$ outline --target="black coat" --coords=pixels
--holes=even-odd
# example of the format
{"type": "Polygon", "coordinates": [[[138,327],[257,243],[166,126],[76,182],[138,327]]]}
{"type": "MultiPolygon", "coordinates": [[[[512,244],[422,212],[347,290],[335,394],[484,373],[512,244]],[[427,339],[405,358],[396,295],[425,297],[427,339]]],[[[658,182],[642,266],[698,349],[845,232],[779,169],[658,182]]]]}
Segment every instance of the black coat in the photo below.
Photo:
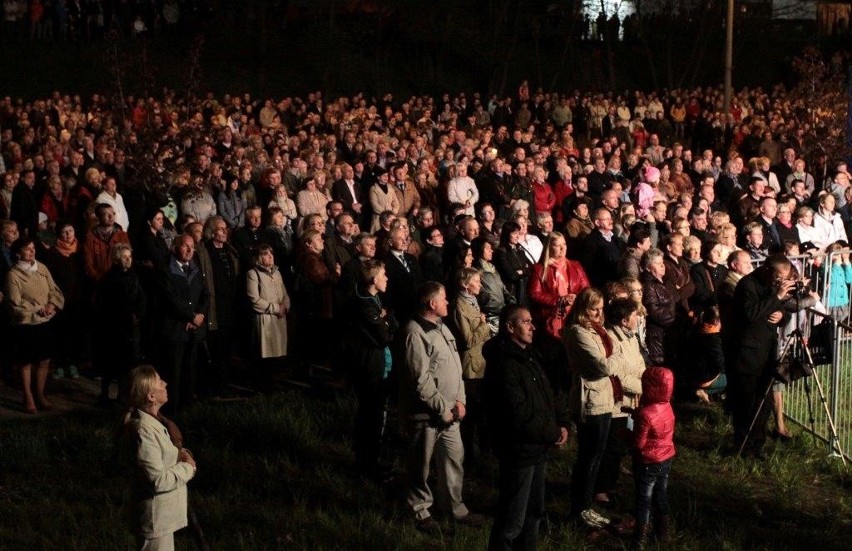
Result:
{"type": "Polygon", "coordinates": [[[761,374],[769,361],[775,358],[778,325],[769,323],[768,319],[771,314],[778,311],[784,312],[783,302],[777,297],[773,287],[766,283],[768,267],[762,267],[740,280],[735,289],[733,301],[733,314],[730,318],[730,330],[735,342],[732,347],[733,361],[732,366],[737,372],[757,376],[761,374]]]}
{"type": "Polygon", "coordinates": [[[494,264],[500,276],[507,288],[513,295],[519,305],[528,306],[529,304],[527,288],[529,279],[532,269],[532,263],[519,247],[510,247],[501,245],[494,253],[494,264]],[[520,275],[517,271],[521,271],[520,275]]]}
{"type": "Polygon", "coordinates": [[[484,380],[484,399],[495,453],[503,466],[520,467],[539,464],[545,461],[547,452],[560,437],[560,427],[568,427],[567,406],[559,403],[560,396],[555,394],[542,366],[537,352],[531,347],[523,349],[512,341],[502,336],[485,343],[484,354],[488,366],[484,380]]]}
{"type": "Polygon", "coordinates": [[[603,289],[607,282],[618,280],[618,264],[626,246],[624,241],[614,236],[608,242],[600,231],[595,229],[587,237],[584,244],[584,250],[582,263],[588,278],[592,286],[603,289]]]}
{"type": "Polygon", "coordinates": [[[97,323],[96,345],[93,349],[96,362],[107,367],[126,369],[133,367],[140,359],[140,324],[146,310],[146,296],[134,269],[126,271],[114,265],[99,282],[96,295],[95,316],[97,323]]]}
{"type": "Polygon", "coordinates": [[[206,322],[200,328],[188,331],[186,325],[193,320],[196,314],[208,315],[208,308],[209,296],[205,280],[206,274],[192,261],[189,274],[184,274],[177,265],[176,261],[172,257],[167,268],[159,272],[158,285],[160,294],[161,316],[161,330],[162,336],[166,341],[171,343],[188,342],[192,340],[200,341],[204,335],[206,322]]]}
{"type": "Polygon", "coordinates": [[[666,285],[655,278],[649,272],[643,272],[640,277],[643,289],[643,304],[647,310],[646,323],[646,346],[649,354],[650,366],[670,366],[677,343],[675,342],[676,310],[677,298],[666,285]]]}
{"type": "Polygon", "coordinates": [[[390,310],[385,316],[381,316],[382,304],[380,296],[372,297],[360,288],[350,296],[348,304],[349,321],[349,349],[355,370],[353,374],[355,384],[366,384],[374,387],[380,385],[383,379],[385,363],[385,348],[390,347],[399,328],[399,324],[390,310]]]}
{"type": "Polygon", "coordinates": [[[408,253],[404,254],[408,267],[408,271],[394,254],[389,251],[382,260],[385,264],[388,281],[387,290],[385,294],[385,301],[396,314],[399,320],[403,322],[409,320],[414,315],[416,307],[416,293],[419,286],[425,282],[420,266],[416,258],[408,253]]]}

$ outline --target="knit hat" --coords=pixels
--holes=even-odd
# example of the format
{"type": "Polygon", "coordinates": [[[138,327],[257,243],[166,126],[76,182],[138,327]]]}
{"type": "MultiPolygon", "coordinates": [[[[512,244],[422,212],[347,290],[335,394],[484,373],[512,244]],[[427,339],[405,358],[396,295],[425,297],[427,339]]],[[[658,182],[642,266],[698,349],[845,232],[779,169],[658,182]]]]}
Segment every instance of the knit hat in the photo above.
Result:
{"type": "Polygon", "coordinates": [[[660,177],[660,172],[657,168],[652,166],[644,167],[643,174],[643,180],[646,182],[657,182],[660,177]]]}

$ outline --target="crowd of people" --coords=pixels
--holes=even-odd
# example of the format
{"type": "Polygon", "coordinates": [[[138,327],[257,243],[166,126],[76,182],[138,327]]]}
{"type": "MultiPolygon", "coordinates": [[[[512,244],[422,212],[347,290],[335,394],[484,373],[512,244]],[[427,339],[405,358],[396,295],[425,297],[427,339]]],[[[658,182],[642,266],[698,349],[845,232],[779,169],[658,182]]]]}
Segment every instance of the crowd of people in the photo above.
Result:
{"type": "MultiPolygon", "coordinates": [[[[154,412],[134,420],[140,432],[163,405],[174,412],[204,398],[226,395],[236,362],[249,367],[257,391],[273,389],[277,370],[323,366],[353,386],[359,401],[353,441],[357,468],[380,483],[394,475],[386,452],[388,404],[396,403],[407,441],[407,503],[421,530],[435,532],[429,470],[434,462],[447,516],[476,526],[484,520],[466,508],[462,494],[465,468],[491,452],[501,461],[500,501],[491,539],[494,550],[534,543],[543,508],[546,453],[565,444],[574,425],[579,449],[571,480],[572,516],[590,527],[606,526],[624,456],[633,451],[638,547],[648,541],[651,508],[657,537],[666,538],[670,526],[665,490],[673,452],[672,396],[708,402],[727,392],[738,444],[749,441],[748,454],[760,455],[766,424],[748,430],[762,403],[780,327],[790,320],[788,296],[802,270],[787,259],[807,250],[830,253],[847,248],[852,205],[847,166],[803,150],[804,123],[782,88],[745,90],[735,96],[730,115],[721,115],[718,88],[623,94],[533,93],[525,81],[511,98],[460,94],[406,99],[342,97],[327,102],[319,91],[302,98],[257,100],[248,94],[187,100],[166,89],[160,98],[128,98],[123,106],[97,94],[89,99],[59,94],[27,102],[5,98],[0,103],[0,201],[3,296],[3,368],[18,375],[25,412],[49,409],[48,377],[78,377],[82,365],[100,377],[104,406],[116,397],[111,385],[140,364],[153,364],[140,387],[121,396],[154,412]]],[[[828,306],[837,317],[848,316],[852,263],[840,252],[822,268],[833,284],[828,306]]],[[[177,469],[184,483],[196,471],[192,457],[170,452],[191,467],[177,469]]],[[[779,414],[774,435],[790,438],[779,414]]]]}

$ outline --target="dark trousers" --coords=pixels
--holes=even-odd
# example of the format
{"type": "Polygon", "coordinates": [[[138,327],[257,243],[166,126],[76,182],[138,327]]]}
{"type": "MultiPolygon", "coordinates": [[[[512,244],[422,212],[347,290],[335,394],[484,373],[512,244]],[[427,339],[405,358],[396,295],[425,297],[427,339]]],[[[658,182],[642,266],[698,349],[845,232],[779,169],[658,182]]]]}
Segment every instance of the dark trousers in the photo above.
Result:
{"type": "Polygon", "coordinates": [[[355,389],[358,400],[358,407],[355,420],[354,451],[357,467],[369,475],[378,472],[387,419],[388,389],[387,379],[378,382],[355,380],[355,389]]]}
{"type": "Polygon", "coordinates": [[[631,434],[627,429],[627,417],[614,417],[611,422],[605,450],[599,468],[595,488],[595,493],[612,493],[616,488],[620,472],[622,459],[628,453],[628,439],[631,434]]]}
{"type": "Polygon", "coordinates": [[[650,516],[650,508],[653,503],[655,515],[668,515],[669,511],[667,495],[667,485],[671,464],[671,459],[662,462],[650,464],[634,463],[634,479],[636,495],[636,522],[639,526],[648,524],[650,516]]]}
{"type": "Polygon", "coordinates": [[[578,448],[577,457],[572,474],[571,485],[571,502],[572,512],[575,516],[592,505],[594,489],[598,474],[601,461],[605,452],[611,423],[611,412],[602,415],[586,416],[585,420],[578,425],[578,448]]]}
{"type": "Polygon", "coordinates": [[[227,383],[227,377],[232,351],[232,337],[233,333],[230,326],[224,326],[220,325],[217,330],[208,332],[206,339],[209,356],[206,369],[202,375],[203,381],[202,385],[206,393],[215,396],[221,395],[227,383]]]}
{"type": "Polygon", "coordinates": [[[162,371],[162,377],[168,384],[169,402],[173,410],[177,410],[193,401],[195,397],[197,376],[196,371],[197,342],[191,336],[189,341],[166,343],[163,350],[162,371]]]}
{"type": "Polygon", "coordinates": [[[536,548],[539,527],[544,511],[546,461],[539,464],[523,467],[514,467],[501,464],[499,478],[499,497],[495,519],[491,532],[488,547],[489,551],[532,550],[536,548]]]}
{"type": "Polygon", "coordinates": [[[466,398],[466,415],[460,426],[461,435],[465,450],[466,467],[470,464],[477,464],[482,452],[487,450],[486,435],[486,430],[482,399],[482,379],[466,379],[464,382],[466,398]]]}
{"type": "Polygon", "coordinates": [[[765,443],[766,437],[766,427],[771,411],[769,404],[763,404],[771,378],[766,374],[760,374],[737,372],[732,372],[729,381],[729,391],[732,402],[731,407],[735,446],[738,450],[748,436],[747,446],[749,450],[760,451],[765,443]],[[749,428],[757,415],[754,427],[749,435],[749,428]],[[760,414],[756,413],[760,407],[760,414]]]}

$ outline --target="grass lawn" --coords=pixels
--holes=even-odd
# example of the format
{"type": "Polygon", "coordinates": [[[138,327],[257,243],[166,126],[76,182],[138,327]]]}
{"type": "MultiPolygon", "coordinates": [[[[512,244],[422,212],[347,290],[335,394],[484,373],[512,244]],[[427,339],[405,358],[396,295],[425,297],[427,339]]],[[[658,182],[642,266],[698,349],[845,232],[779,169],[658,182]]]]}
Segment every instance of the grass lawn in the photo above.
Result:
{"type": "MultiPolygon", "coordinates": [[[[462,550],[486,548],[489,527],[447,529],[443,542],[435,542],[416,531],[402,503],[400,483],[380,487],[359,478],[351,470],[350,436],[355,399],[348,391],[333,397],[317,397],[297,389],[275,395],[234,402],[200,404],[177,419],[199,464],[198,476],[191,484],[191,501],[214,549],[422,549],[440,547],[462,550]]],[[[827,459],[823,444],[814,448],[810,439],[800,434],[792,445],[770,445],[764,462],[744,461],[726,455],[730,427],[720,409],[686,406],[678,409],[677,454],[669,487],[676,538],[670,549],[848,549],[852,531],[851,478],[836,459],[827,459]]],[[[99,411],[78,411],[66,415],[0,422],[0,548],[7,550],[61,549],[110,550],[129,548],[133,541],[124,521],[127,509],[126,475],[117,461],[112,436],[117,418],[99,411]]],[[[549,496],[541,549],[621,549],[628,542],[608,533],[593,542],[567,523],[569,475],[577,445],[573,441],[567,451],[552,455],[549,471],[549,496]]],[[[473,511],[491,513],[496,501],[496,463],[487,460],[482,468],[466,476],[465,500],[473,511]]],[[[622,513],[632,508],[631,476],[621,476],[622,513]]],[[[177,539],[178,549],[195,549],[191,536],[184,530],[177,539]]]]}

